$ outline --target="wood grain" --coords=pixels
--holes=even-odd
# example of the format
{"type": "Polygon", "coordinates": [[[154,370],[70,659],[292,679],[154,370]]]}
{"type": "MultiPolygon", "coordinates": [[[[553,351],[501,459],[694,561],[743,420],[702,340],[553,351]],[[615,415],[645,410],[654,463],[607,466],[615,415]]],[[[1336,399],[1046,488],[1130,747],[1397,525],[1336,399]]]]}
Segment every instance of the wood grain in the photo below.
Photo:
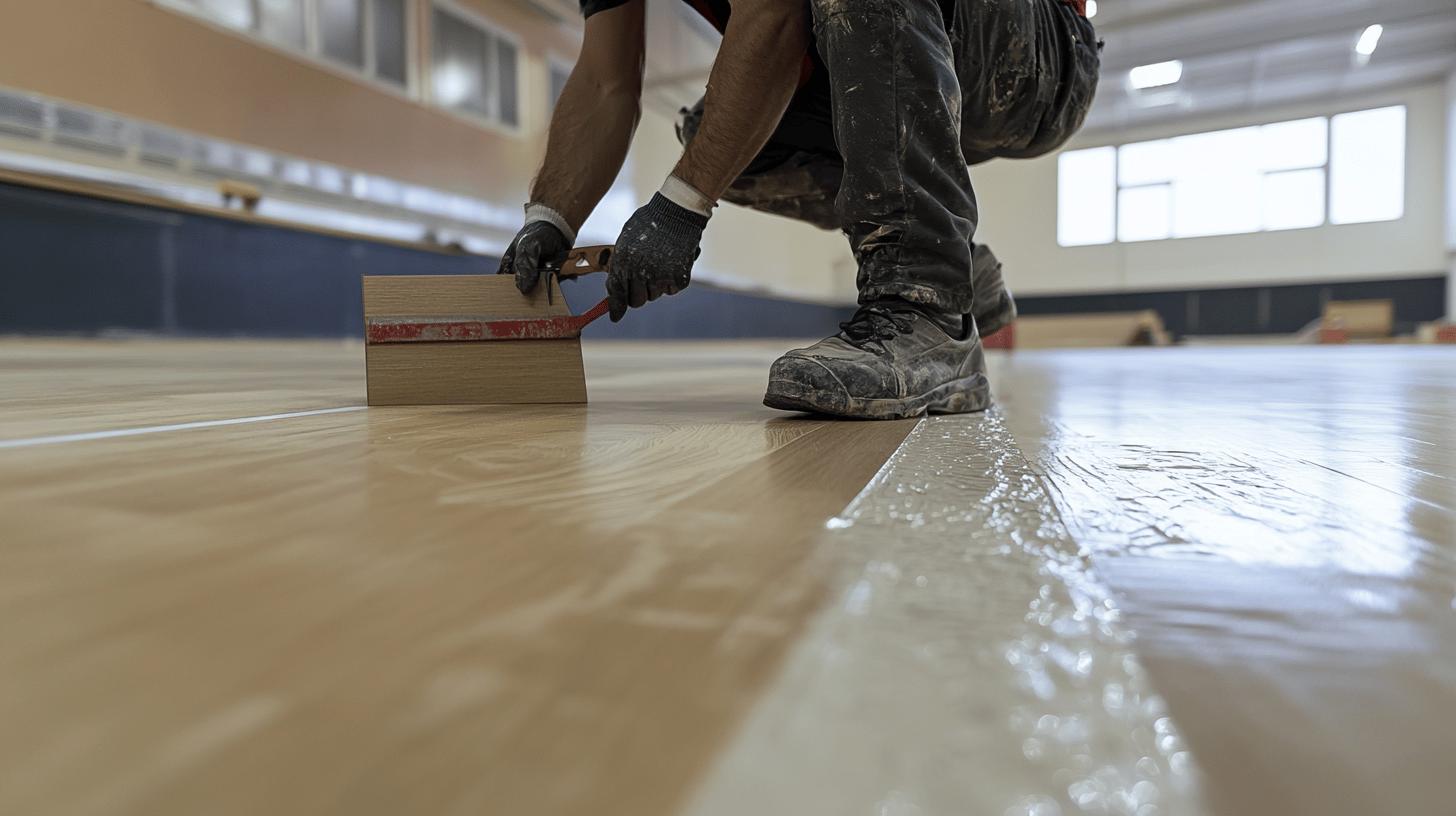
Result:
{"type": "MultiPolygon", "coordinates": [[[[588,350],[592,405],[399,408],[0,451],[0,813],[93,814],[662,814],[675,812],[742,721],[813,613],[824,603],[827,578],[813,553],[822,526],[868,481],[914,423],[838,423],[774,413],[758,405],[776,345],[596,345],[588,350]]],[[[0,391],[17,411],[38,402],[25,427],[41,434],[136,426],[144,416],[175,416],[182,371],[257,411],[297,403],[305,371],[345,406],[363,398],[359,346],[261,344],[71,343],[0,345],[0,391]],[[89,400],[87,410],[43,428],[44,376],[16,360],[44,359],[59,392],[89,400]],[[126,408],[108,415],[108,396],[126,408]]],[[[193,419],[217,418],[230,402],[198,395],[188,403],[193,419]]]]}
{"type": "MultiPolygon", "coordinates": [[[[587,400],[580,339],[382,345],[366,346],[368,405],[404,405],[581,403],[587,400]]],[[[364,276],[364,319],[382,316],[416,317],[449,314],[469,314],[497,318],[542,317],[571,314],[555,281],[550,303],[542,287],[528,296],[520,294],[510,276],[478,275],[470,276],[364,276]]]]}

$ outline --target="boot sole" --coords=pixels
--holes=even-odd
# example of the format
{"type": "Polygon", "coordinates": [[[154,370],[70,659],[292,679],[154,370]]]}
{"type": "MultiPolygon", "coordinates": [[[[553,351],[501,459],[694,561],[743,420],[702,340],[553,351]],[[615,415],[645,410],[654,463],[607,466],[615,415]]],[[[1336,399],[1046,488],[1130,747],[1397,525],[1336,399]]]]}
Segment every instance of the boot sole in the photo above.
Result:
{"type": "Polygon", "coordinates": [[[841,400],[824,400],[824,395],[790,381],[772,381],[763,402],[765,406],[781,410],[823,414],[845,418],[887,420],[917,417],[927,414],[950,414],[979,412],[988,409],[991,400],[988,379],[982,374],[974,374],[968,377],[947,382],[922,395],[900,399],[859,399],[847,397],[841,400]]]}

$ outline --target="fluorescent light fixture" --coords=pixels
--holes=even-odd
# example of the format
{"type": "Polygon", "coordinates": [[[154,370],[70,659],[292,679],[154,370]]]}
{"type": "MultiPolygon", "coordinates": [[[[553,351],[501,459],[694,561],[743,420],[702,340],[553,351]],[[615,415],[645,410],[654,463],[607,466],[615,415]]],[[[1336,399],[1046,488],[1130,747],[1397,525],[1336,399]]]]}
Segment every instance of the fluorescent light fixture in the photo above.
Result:
{"type": "Polygon", "coordinates": [[[1183,62],[1178,60],[1134,67],[1129,73],[1129,83],[1133,89],[1142,90],[1176,84],[1181,80],[1183,73],[1183,62]]]}
{"type": "Polygon", "coordinates": [[[1369,58],[1376,50],[1383,33],[1383,25],[1375,24],[1366,28],[1361,35],[1355,47],[1355,52],[1362,57],[1369,58]]]}
{"type": "Polygon", "coordinates": [[[1087,0],[1086,5],[1086,16],[1088,19],[1095,18],[1098,12],[1098,5],[1097,0],[1087,0]]]}

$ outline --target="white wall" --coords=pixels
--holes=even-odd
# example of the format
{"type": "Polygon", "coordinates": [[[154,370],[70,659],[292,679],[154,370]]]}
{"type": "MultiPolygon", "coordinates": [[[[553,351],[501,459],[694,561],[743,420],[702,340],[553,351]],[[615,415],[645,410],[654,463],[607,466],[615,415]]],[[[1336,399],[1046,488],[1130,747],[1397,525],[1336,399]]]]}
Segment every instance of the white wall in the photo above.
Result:
{"type": "Polygon", "coordinates": [[[989,244],[1005,264],[1010,285],[1020,294],[1056,294],[1214,287],[1435,275],[1449,267],[1444,230],[1447,114],[1444,86],[1434,84],[1331,103],[1298,105],[1260,112],[1257,117],[1226,116],[1179,122],[1176,127],[1140,128],[1097,140],[1074,141],[1070,149],[1122,143],[1398,104],[1408,105],[1406,216],[1394,222],[1324,227],[1294,231],[1069,248],[1056,244],[1057,156],[1027,161],[994,161],[973,170],[982,219],[978,240],[989,244]]]}

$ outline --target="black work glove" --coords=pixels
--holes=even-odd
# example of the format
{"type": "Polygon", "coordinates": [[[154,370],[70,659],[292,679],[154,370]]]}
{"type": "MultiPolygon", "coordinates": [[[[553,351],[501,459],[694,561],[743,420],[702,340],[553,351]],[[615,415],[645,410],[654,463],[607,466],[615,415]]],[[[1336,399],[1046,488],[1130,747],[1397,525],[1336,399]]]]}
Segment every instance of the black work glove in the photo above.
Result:
{"type": "Polygon", "coordinates": [[[503,256],[498,274],[514,274],[517,287],[522,293],[530,293],[538,283],[544,266],[559,267],[565,260],[571,248],[571,243],[559,228],[546,221],[536,221],[524,225],[503,256]]]}
{"type": "Polygon", "coordinates": [[[709,218],[677,205],[658,193],[626,222],[612,254],[606,288],[610,304],[610,315],[613,322],[619,322],[629,307],[636,308],[665,294],[675,294],[689,285],[692,266],[700,252],[699,244],[709,218]]]}

